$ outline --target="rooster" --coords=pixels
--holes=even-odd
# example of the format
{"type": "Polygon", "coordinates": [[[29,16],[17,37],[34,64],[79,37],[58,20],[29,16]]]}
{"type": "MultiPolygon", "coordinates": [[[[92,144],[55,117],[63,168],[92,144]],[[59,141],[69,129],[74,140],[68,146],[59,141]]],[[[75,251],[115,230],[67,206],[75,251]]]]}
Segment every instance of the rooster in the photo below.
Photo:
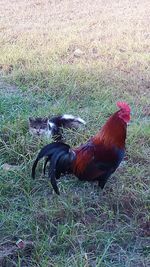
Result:
{"type": "Polygon", "coordinates": [[[76,148],[72,148],[68,145],[64,143],[60,142],[54,142],[43,147],[39,153],[33,165],[32,170],[32,177],[35,178],[35,170],[38,162],[41,158],[46,157],[44,168],[44,175],[47,163],[50,162],[49,167],[48,174],[50,178],[54,191],[59,195],[59,191],[56,180],[60,178],[61,174],[65,174],[68,173],[73,174],[81,180],[88,181],[98,181],[98,184],[102,190],[103,189],[108,179],[112,173],[114,173],[123,159],[125,152],[125,142],[126,138],[127,124],[130,120],[130,106],[125,102],[117,102],[117,106],[119,110],[113,114],[111,116],[97,134],[92,137],[84,144],[76,148]]]}

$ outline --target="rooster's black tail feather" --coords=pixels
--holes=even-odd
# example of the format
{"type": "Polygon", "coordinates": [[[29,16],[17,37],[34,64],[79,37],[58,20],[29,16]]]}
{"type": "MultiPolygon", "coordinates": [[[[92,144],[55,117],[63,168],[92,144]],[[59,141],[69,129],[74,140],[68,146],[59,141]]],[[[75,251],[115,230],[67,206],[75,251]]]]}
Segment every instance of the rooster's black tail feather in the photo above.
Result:
{"type": "MultiPolygon", "coordinates": [[[[57,142],[53,142],[53,143],[47,145],[42,148],[39,153],[33,165],[32,170],[32,178],[35,178],[35,171],[37,164],[40,159],[44,157],[48,157],[48,160],[46,160],[46,165],[49,159],[50,160],[52,155],[61,148],[66,149],[64,150],[68,149],[69,151],[70,146],[67,145],[63,143],[59,142],[55,143],[57,142]]],[[[44,169],[46,167],[45,165],[44,169]]]]}
{"type": "Polygon", "coordinates": [[[49,160],[50,162],[48,174],[50,178],[54,191],[58,194],[59,194],[59,188],[58,190],[56,179],[59,179],[61,175],[61,173],[69,172],[70,170],[70,164],[75,157],[75,153],[71,150],[69,145],[59,142],[56,142],[49,144],[42,148],[37,157],[33,165],[32,170],[32,177],[35,178],[35,170],[38,162],[41,158],[46,157],[46,160],[45,160],[43,172],[45,173],[47,163],[48,163],[49,160]]]}

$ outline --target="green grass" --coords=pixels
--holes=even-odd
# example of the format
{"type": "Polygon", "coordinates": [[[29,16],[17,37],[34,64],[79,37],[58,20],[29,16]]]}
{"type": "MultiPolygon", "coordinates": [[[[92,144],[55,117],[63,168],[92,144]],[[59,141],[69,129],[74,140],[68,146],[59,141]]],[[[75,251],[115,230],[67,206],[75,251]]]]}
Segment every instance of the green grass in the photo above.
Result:
{"type": "Polygon", "coordinates": [[[64,0],[64,9],[56,3],[55,9],[48,9],[54,16],[48,18],[45,14],[47,6],[51,5],[48,1],[44,2],[32,0],[29,7],[26,1],[16,1],[15,12],[16,16],[12,17],[12,29],[9,23],[8,9],[3,7],[4,22],[2,24],[2,32],[0,60],[2,65],[0,80],[0,214],[0,260],[8,250],[10,246],[5,246],[5,250],[2,254],[2,246],[10,241],[14,242],[20,238],[26,241],[33,241],[34,249],[27,251],[17,251],[17,255],[7,256],[1,266],[34,267],[147,267],[150,263],[150,194],[149,189],[150,125],[149,110],[150,106],[149,73],[148,22],[146,1],[142,4],[135,0],[128,6],[128,1],[119,2],[115,1],[108,2],[107,7],[101,0],[97,6],[88,1],[82,1],[82,9],[77,1],[71,6],[64,0]],[[31,167],[37,153],[42,146],[51,140],[37,140],[28,134],[28,116],[46,116],[51,114],[68,113],[80,116],[87,121],[87,128],[75,132],[65,131],[66,142],[73,146],[81,144],[97,131],[116,108],[115,103],[119,100],[125,100],[131,105],[132,111],[131,123],[128,127],[126,162],[121,165],[108,182],[103,192],[94,184],[79,181],[73,176],[66,176],[59,181],[60,197],[54,193],[49,180],[41,175],[42,162],[39,167],[35,181],[31,177],[31,167]],[[75,48],[79,48],[85,53],[78,58],[73,55],[75,48]],[[18,166],[10,171],[2,169],[5,163],[18,166]],[[17,12],[21,2],[24,20],[20,20],[21,13],[17,12]],[[10,63],[14,67],[9,71],[10,63]],[[32,15],[28,21],[29,11],[32,15]],[[39,19],[44,17],[43,24],[39,19]],[[41,28],[38,32],[36,25],[41,28]]]}

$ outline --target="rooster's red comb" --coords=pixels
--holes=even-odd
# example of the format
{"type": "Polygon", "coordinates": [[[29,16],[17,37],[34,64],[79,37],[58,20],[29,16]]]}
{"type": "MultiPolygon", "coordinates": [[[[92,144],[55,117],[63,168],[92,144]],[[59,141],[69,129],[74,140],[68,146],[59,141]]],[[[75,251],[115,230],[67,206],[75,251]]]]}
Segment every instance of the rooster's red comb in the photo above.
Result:
{"type": "Polygon", "coordinates": [[[123,110],[130,113],[131,110],[129,105],[125,102],[119,102],[121,101],[117,102],[117,107],[118,107],[123,110]]]}

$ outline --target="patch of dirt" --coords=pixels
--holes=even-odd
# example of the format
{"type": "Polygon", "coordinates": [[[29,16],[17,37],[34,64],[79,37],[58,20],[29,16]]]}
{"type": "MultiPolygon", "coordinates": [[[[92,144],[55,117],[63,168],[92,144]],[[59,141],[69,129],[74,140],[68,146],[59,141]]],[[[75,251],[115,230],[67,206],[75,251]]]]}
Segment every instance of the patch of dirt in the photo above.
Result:
{"type": "Polygon", "coordinates": [[[0,72],[4,73],[5,74],[10,74],[13,70],[13,65],[11,64],[0,64],[0,72]]]}
{"type": "Polygon", "coordinates": [[[21,166],[17,165],[11,165],[7,163],[6,163],[1,166],[3,170],[8,171],[12,171],[19,170],[17,169],[21,166]]]}
{"type": "Polygon", "coordinates": [[[149,160],[142,157],[140,157],[136,156],[138,157],[132,156],[131,161],[132,159],[132,164],[138,164],[136,163],[143,165],[150,163],[149,162],[149,160]]]}
{"type": "MultiPolygon", "coordinates": [[[[29,258],[31,254],[34,247],[33,244],[33,242],[29,241],[24,241],[20,239],[16,242],[11,241],[7,241],[1,244],[0,245],[0,265],[1,267],[5,267],[9,266],[10,267],[16,266],[15,262],[17,261],[18,255],[19,254],[21,255],[19,256],[24,256],[27,258],[29,258]]],[[[21,266],[25,266],[23,263],[21,266]]],[[[25,265],[28,266],[30,265],[25,265]]]]}
{"type": "Polygon", "coordinates": [[[12,85],[11,85],[7,83],[3,80],[4,79],[0,77],[0,92],[5,93],[3,94],[7,93],[5,94],[10,94],[19,93],[19,91],[17,87],[18,86],[12,85]]]}
{"type": "Polygon", "coordinates": [[[140,227],[139,232],[140,236],[145,237],[150,237],[150,221],[144,221],[146,222],[142,221],[144,222],[140,224],[140,227]]]}
{"type": "Polygon", "coordinates": [[[128,218],[129,219],[133,217],[134,215],[135,208],[137,205],[137,201],[138,201],[136,196],[132,193],[127,193],[129,194],[125,193],[127,194],[123,195],[122,196],[120,199],[119,204],[118,204],[114,202],[112,206],[112,208],[114,212],[114,214],[117,214],[118,210],[119,208],[119,210],[122,215],[126,215],[128,218]]]}
{"type": "MultiPolygon", "coordinates": [[[[144,106],[142,111],[142,115],[145,117],[146,115],[146,117],[150,117],[150,105],[146,105],[148,106],[144,106]]],[[[149,89],[150,91],[150,87],[149,85],[149,89]]]]}

